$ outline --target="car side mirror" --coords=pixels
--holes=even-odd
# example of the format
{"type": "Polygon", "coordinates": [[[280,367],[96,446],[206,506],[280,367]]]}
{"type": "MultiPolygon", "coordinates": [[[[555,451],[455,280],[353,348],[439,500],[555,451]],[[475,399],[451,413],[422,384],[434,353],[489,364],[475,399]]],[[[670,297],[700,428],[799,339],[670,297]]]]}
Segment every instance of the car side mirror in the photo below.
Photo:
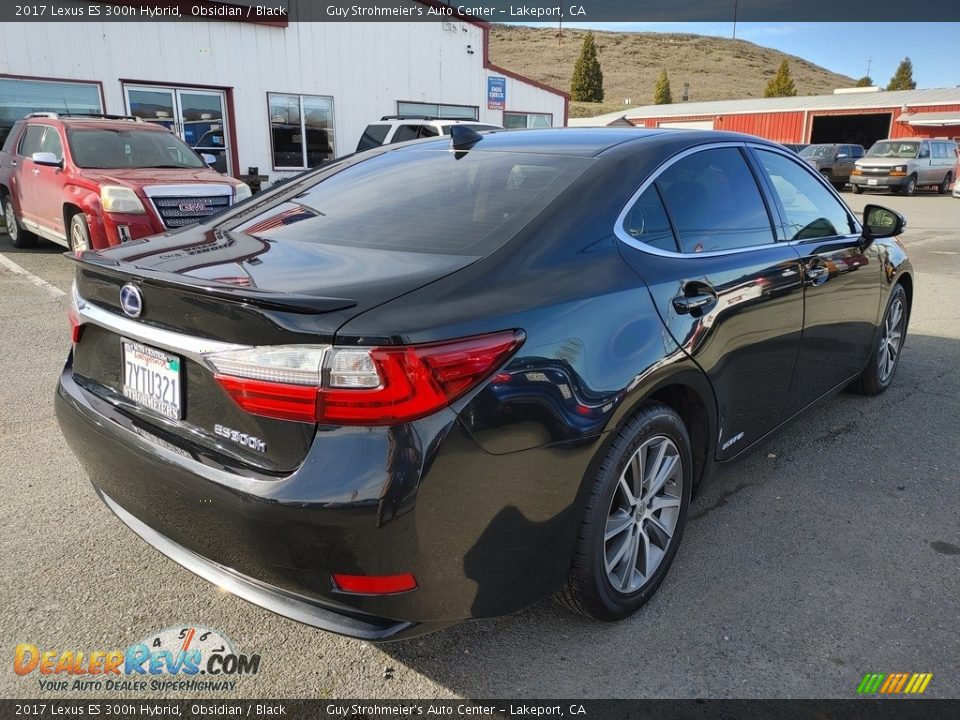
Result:
{"type": "Polygon", "coordinates": [[[216,163],[217,159],[215,155],[207,153],[202,153],[201,156],[205,164],[211,167],[216,163]]]}
{"type": "Polygon", "coordinates": [[[899,213],[881,206],[869,204],[864,207],[863,216],[864,220],[861,245],[864,250],[874,240],[892,237],[901,234],[906,227],[906,219],[899,213]]]}
{"type": "Polygon", "coordinates": [[[49,152],[36,152],[32,154],[31,158],[34,163],[38,165],[56,167],[62,167],[63,164],[61,159],[57,158],[56,154],[49,152]]]}

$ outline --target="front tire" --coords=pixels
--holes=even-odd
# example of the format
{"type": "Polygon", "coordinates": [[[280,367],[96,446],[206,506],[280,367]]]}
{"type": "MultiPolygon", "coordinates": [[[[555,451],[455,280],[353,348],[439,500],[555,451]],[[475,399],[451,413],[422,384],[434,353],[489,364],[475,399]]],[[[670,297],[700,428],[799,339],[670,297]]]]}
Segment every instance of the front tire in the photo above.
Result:
{"type": "Polygon", "coordinates": [[[853,194],[861,194],[863,191],[861,186],[854,184],[851,185],[851,186],[853,194]]]}
{"type": "Polygon", "coordinates": [[[89,227],[85,216],[81,211],[71,217],[70,224],[69,245],[71,250],[75,252],[88,250],[91,248],[89,227]]]}
{"type": "Polygon", "coordinates": [[[613,621],[625,618],[636,611],[653,596],[672,564],[681,540],[691,496],[692,480],[692,456],[689,436],[682,420],[672,408],[657,402],[648,402],[618,433],[594,478],[569,573],[567,587],[558,597],[561,603],[575,611],[601,621],[613,621]]]}
{"type": "Polygon", "coordinates": [[[850,387],[855,391],[868,396],[878,395],[883,392],[890,386],[901,356],[910,314],[909,300],[903,286],[898,283],[893,289],[881,324],[878,342],[875,345],[868,364],[861,374],[850,387]]]}
{"type": "Polygon", "coordinates": [[[3,198],[4,216],[7,232],[14,247],[19,248],[27,248],[34,247],[37,242],[37,236],[24,229],[18,221],[11,197],[8,195],[3,198]]]}
{"type": "Polygon", "coordinates": [[[906,184],[902,187],[900,191],[903,195],[907,196],[911,196],[915,193],[917,185],[917,181],[916,176],[910,176],[906,184]]]}

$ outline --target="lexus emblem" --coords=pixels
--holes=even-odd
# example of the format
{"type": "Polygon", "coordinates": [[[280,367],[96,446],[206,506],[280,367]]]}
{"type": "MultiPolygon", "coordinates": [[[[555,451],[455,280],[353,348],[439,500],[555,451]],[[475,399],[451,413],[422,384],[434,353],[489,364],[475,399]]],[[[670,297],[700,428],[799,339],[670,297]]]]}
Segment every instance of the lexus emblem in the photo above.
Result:
{"type": "Polygon", "coordinates": [[[143,302],[140,290],[133,284],[127,283],[121,288],[120,295],[120,304],[122,309],[126,315],[133,318],[137,318],[141,315],[143,307],[143,302]]]}

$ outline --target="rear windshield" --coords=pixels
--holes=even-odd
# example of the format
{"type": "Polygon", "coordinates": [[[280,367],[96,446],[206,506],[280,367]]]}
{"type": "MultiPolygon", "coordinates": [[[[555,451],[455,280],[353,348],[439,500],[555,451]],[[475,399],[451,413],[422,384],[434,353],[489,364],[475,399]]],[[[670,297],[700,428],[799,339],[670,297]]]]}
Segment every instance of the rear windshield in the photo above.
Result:
{"type": "Polygon", "coordinates": [[[883,141],[875,143],[866,154],[865,157],[876,157],[881,158],[885,157],[896,158],[916,158],[919,148],[919,143],[915,142],[889,141],[883,141]]]}
{"type": "Polygon", "coordinates": [[[203,168],[204,164],[201,158],[181,140],[171,133],[159,131],[97,128],[93,129],[68,129],[68,139],[72,158],[76,165],[83,168],[203,168]]]}
{"type": "Polygon", "coordinates": [[[298,240],[337,245],[483,257],[503,245],[526,223],[569,186],[590,162],[587,158],[517,153],[449,152],[443,144],[386,153],[346,168],[288,201],[277,203],[236,229],[268,240],[298,240]]]}

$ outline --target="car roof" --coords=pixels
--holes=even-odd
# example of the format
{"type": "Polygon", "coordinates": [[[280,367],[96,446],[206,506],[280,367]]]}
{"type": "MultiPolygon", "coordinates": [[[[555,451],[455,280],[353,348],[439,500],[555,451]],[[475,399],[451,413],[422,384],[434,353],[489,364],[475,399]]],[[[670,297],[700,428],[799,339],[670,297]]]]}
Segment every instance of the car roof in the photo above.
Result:
{"type": "Polygon", "coordinates": [[[166,128],[154,123],[106,118],[84,117],[55,117],[34,116],[21,119],[26,124],[41,124],[62,123],[65,127],[104,128],[118,128],[165,132],[171,132],[166,128]]]}
{"type": "MultiPolygon", "coordinates": [[[[469,149],[477,151],[531,153],[595,157],[618,146],[630,143],[655,143],[662,141],[672,144],[681,141],[691,146],[714,142],[751,142],[779,147],[774,143],[755,136],[729,132],[679,129],[600,127],[564,127],[558,128],[501,130],[483,133],[482,138],[469,149]]],[[[431,144],[450,143],[450,138],[432,138],[428,140],[415,141],[411,146],[427,147],[431,144]]]]}

